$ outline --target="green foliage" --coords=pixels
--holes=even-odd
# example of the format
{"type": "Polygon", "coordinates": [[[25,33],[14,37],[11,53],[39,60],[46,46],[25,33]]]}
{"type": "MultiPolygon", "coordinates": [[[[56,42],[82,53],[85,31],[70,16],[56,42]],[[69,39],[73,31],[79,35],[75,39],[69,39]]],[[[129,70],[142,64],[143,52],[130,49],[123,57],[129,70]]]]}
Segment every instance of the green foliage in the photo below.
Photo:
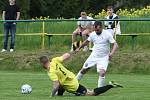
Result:
{"type": "Polygon", "coordinates": [[[126,3],[127,4],[123,6],[125,7],[128,8],[126,7],[133,8],[133,4],[135,8],[136,7],[141,7],[142,5],[146,5],[150,4],[149,0],[126,0],[125,4],[126,3]]]}
{"type": "Polygon", "coordinates": [[[16,0],[17,5],[20,7],[21,11],[21,19],[27,19],[31,16],[29,14],[30,8],[30,1],[33,1],[31,0],[16,0]]]}
{"type": "MultiPolygon", "coordinates": [[[[150,17],[149,13],[150,15],[150,6],[148,6],[138,9],[133,8],[129,10],[130,9],[118,9],[116,12],[116,14],[120,16],[120,18],[124,18],[122,17],[129,18],[148,18],[149,15],[150,17]]],[[[88,15],[91,16],[97,19],[100,19],[105,17],[106,15],[107,17],[107,10],[103,9],[102,8],[102,12],[101,10],[98,14],[93,15],[95,14],[91,13],[88,15]]]]}
{"type": "Polygon", "coordinates": [[[57,0],[59,1],[53,0],[38,0],[34,1],[32,0],[30,3],[30,8],[31,14],[29,14],[33,17],[38,16],[36,17],[45,16],[50,16],[50,18],[55,18],[59,17],[57,18],[62,17],[67,18],[79,16],[81,10],[86,9],[89,7],[88,4],[88,2],[89,0],[84,1],[80,0],[57,0]],[[37,11],[38,9],[38,13],[37,11]]]}
{"type": "MultiPolygon", "coordinates": [[[[80,12],[80,11],[84,10],[88,12],[89,13],[97,14],[100,11],[98,10],[106,9],[106,6],[109,4],[111,4],[115,6],[117,3],[117,1],[120,2],[122,2],[122,0],[20,0],[16,0],[17,4],[20,6],[22,14],[21,14],[23,19],[25,19],[29,18],[29,15],[32,19],[32,17],[49,16],[51,17],[49,18],[58,18],[62,17],[67,18],[75,18],[79,16],[80,12]]],[[[126,0],[128,1],[123,1],[123,6],[121,3],[117,9],[120,7],[125,8],[142,7],[149,4],[148,0],[139,0],[135,2],[135,0],[126,0]]],[[[0,3],[0,10],[2,10],[3,6],[7,4],[9,2],[6,0],[1,0],[0,3]]]]}
{"type": "Polygon", "coordinates": [[[0,3],[1,7],[0,5],[0,12],[1,10],[1,13],[4,8],[4,6],[9,2],[6,0],[1,0],[0,3]]]}

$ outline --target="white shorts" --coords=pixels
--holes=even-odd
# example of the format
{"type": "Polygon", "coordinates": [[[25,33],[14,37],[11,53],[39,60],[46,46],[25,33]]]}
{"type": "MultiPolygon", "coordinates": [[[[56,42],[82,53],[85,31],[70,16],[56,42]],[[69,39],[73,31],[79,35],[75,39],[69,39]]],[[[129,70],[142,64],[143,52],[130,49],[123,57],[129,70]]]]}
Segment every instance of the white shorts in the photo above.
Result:
{"type": "Polygon", "coordinates": [[[92,67],[96,65],[97,71],[98,72],[102,69],[106,71],[108,66],[109,60],[109,56],[105,56],[100,58],[92,57],[94,56],[89,56],[89,57],[85,62],[83,66],[84,69],[87,69],[92,67]]]}

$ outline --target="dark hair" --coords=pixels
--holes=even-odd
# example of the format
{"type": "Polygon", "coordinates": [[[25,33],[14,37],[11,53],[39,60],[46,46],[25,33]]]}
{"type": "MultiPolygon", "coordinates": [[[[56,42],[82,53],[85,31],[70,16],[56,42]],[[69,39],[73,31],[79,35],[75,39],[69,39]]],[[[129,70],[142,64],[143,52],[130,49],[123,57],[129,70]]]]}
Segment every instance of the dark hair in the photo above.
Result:
{"type": "Polygon", "coordinates": [[[94,26],[102,26],[102,22],[100,21],[95,21],[94,26]]]}
{"type": "Polygon", "coordinates": [[[112,5],[108,5],[107,8],[108,9],[114,9],[112,5]]]}
{"type": "Polygon", "coordinates": [[[42,56],[39,58],[41,63],[47,63],[49,60],[47,56],[42,56]]]}
{"type": "Polygon", "coordinates": [[[86,11],[81,11],[80,15],[81,13],[81,16],[84,12],[84,15],[87,15],[86,11]]]}

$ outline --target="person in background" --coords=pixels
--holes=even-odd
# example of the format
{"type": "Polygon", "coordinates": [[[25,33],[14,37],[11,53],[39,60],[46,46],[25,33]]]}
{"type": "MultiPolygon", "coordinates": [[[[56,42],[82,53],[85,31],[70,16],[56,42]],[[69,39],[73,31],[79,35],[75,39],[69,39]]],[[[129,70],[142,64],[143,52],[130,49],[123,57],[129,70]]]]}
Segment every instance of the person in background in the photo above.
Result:
{"type": "MultiPolygon", "coordinates": [[[[8,41],[9,33],[10,32],[11,39],[10,46],[10,52],[13,52],[14,50],[15,41],[16,27],[16,22],[12,22],[14,21],[10,22],[4,22],[4,46],[1,52],[6,52],[7,50],[8,41]]],[[[20,8],[16,5],[16,1],[14,0],[9,0],[9,4],[6,6],[5,7],[3,11],[3,12],[2,16],[3,20],[19,20],[20,16],[20,8]]]]}
{"type": "MultiPolygon", "coordinates": [[[[78,21],[77,24],[77,28],[76,29],[72,34],[72,44],[71,51],[75,51],[76,48],[73,48],[74,44],[76,47],[77,43],[77,37],[79,34],[82,38],[82,41],[85,41],[86,40],[88,36],[93,30],[94,21],[78,21]]],[[[80,15],[81,17],[77,19],[80,20],[93,20],[93,18],[86,15],[88,14],[84,11],[82,11],[80,15]]],[[[83,51],[87,51],[88,49],[88,48],[86,45],[83,49],[83,51]]]]}
{"type": "MultiPolygon", "coordinates": [[[[120,35],[121,34],[121,30],[120,30],[120,21],[116,21],[116,23],[115,23],[115,21],[105,21],[104,25],[105,25],[106,30],[108,30],[114,36],[115,33],[116,32],[116,35],[120,35]],[[116,24],[116,25],[115,25],[116,24]]],[[[119,19],[119,16],[112,12],[114,12],[113,6],[109,6],[107,7],[107,13],[108,15],[105,17],[107,20],[111,20],[111,19],[119,19]]]]}

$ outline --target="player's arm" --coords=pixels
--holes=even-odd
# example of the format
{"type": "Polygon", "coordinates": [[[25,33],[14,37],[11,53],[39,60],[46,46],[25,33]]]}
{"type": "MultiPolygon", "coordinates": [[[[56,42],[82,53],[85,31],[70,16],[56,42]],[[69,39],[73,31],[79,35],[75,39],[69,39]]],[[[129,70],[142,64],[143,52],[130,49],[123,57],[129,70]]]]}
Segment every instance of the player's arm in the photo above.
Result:
{"type": "Polygon", "coordinates": [[[53,61],[62,62],[60,63],[64,62],[64,61],[69,59],[70,58],[70,54],[68,53],[63,54],[62,56],[56,57],[52,59],[53,61]]]}
{"type": "Polygon", "coordinates": [[[118,46],[117,42],[114,42],[113,45],[112,49],[109,56],[112,57],[112,56],[116,51],[118,47],[118,46]]]}
{"type": "Polygon", "coordinates": [[[66,53],[61,56],[62,57],[62,61],[65,61],[69,59],[71,55],[68,53],[66,53]]]}
{"type": "Polygon", "coordinates": [[[109,55],[110,59],[111,59],[111,58],[116,51],[118,47],[118,45],[116,41],[113,37],[112,35],[108,34],[109,38],[110,39],[108,39],[111,44],[113,44],[112,49],[109,55]]]}
{"type": "Polygon", "coordinates": [[[16,9],[17,13],[16,11],[16,20],[19,20],[20,18],[20,8],[18,6],[16,9]]]}
{"type": "Polygon", "coordinates": [[[19,20],[20,18],[20,12],[17,12],[16,20],[19,20]]]}
{"type": "Polygon", "coordinates": [[[90,43],[88,42],[93,42],[93,39],[91,34],[93,33],[91,33],[88,38],[88,39],[83,42],[80,47],[76,49],[76,53],[77,52],[82,48],[85,46],[86,46],[90,43]]]}
{"type": "Polygon", "coordinates": [[[77,53],[80,49],[89,44],[89,41],[87,40],[85,40],[80,47],[76,49],[76,51],[77,53]]]}
{"type": "Polygon", "coordinates": [[[5,15],[6,11],[3,11],[2,18],[4,21],[5,19],[5,15]]]}
{"type": "Polygon", "coordinates": [[[53,81],[53,88],[51,93],[51,97],[55,96],[60,86],[60,84],[58,80],[57,81],[53,81]]]}

